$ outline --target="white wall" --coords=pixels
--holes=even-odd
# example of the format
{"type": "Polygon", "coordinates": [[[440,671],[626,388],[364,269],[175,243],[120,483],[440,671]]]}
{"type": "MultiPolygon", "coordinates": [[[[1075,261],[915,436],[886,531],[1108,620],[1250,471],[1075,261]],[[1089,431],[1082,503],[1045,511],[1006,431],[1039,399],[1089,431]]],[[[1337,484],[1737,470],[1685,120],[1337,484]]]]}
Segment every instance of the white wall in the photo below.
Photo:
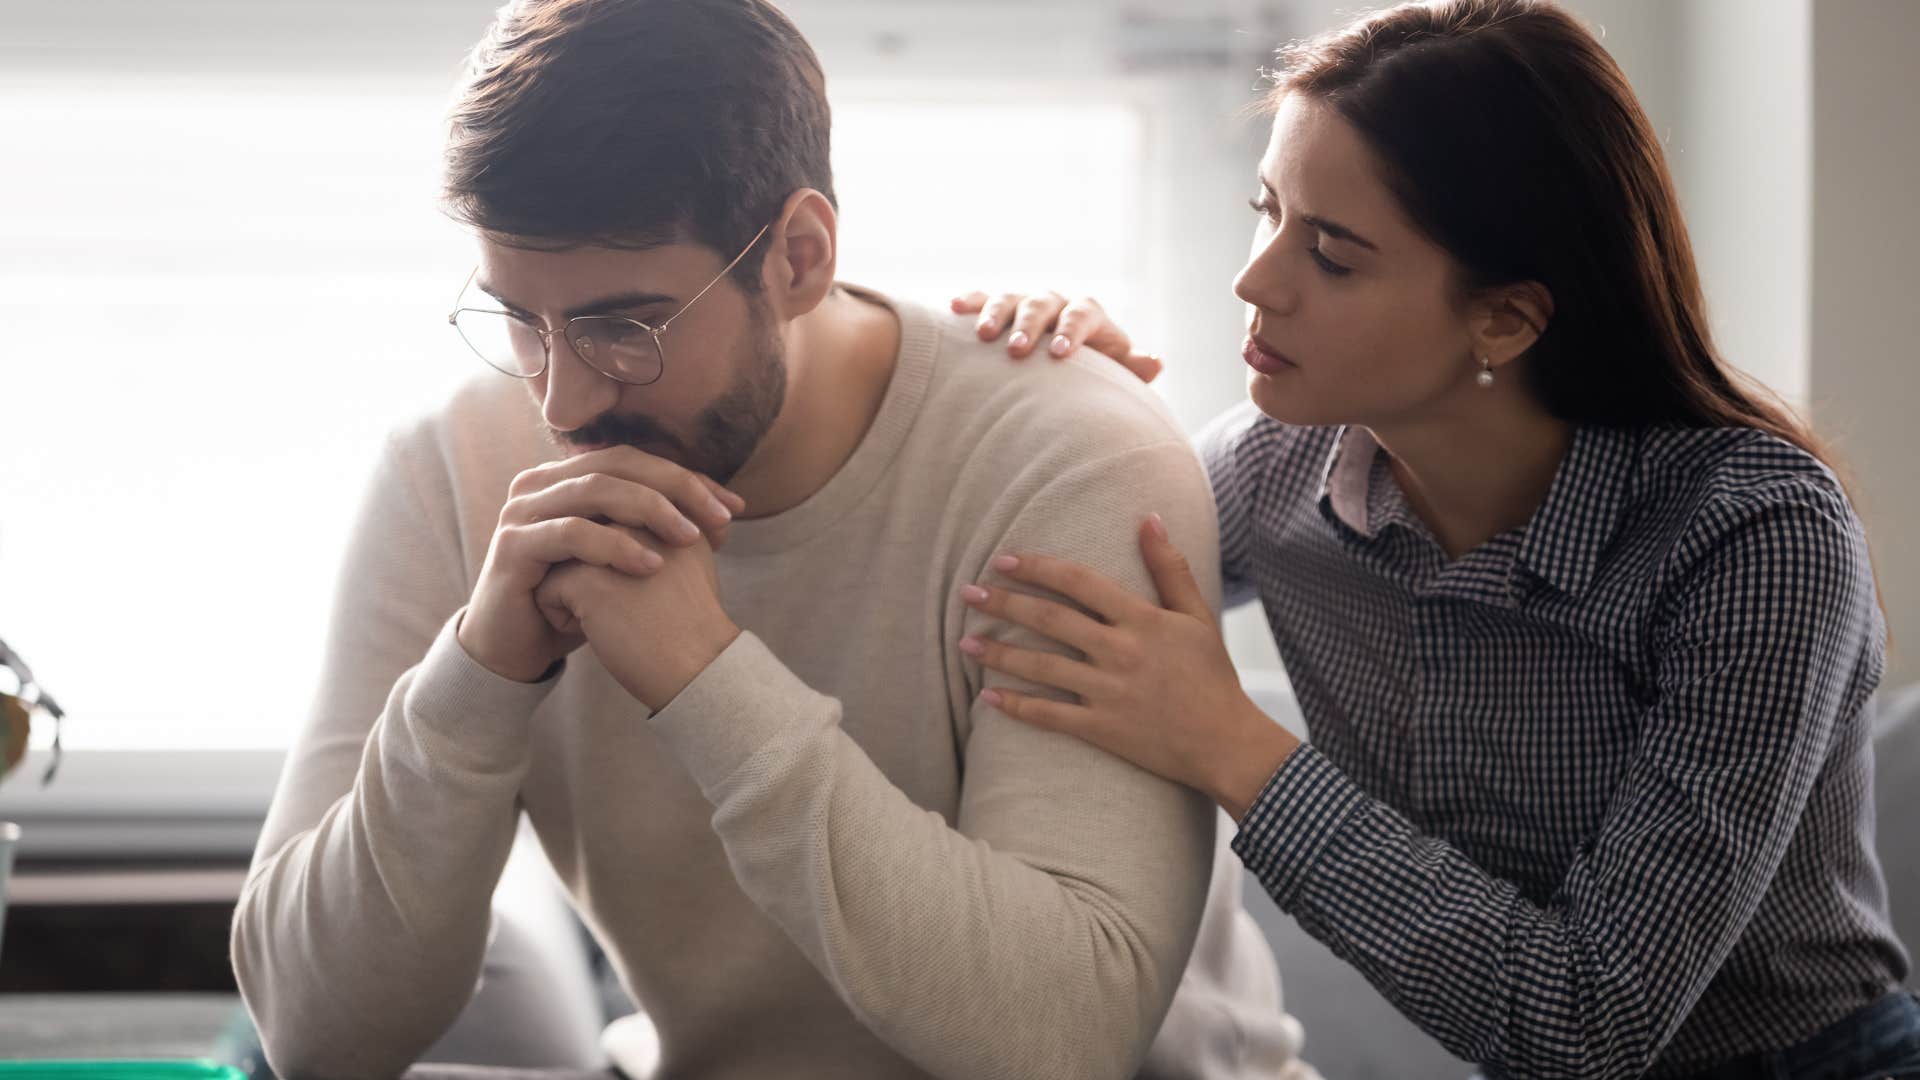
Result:
{"type": "Polygon", "coordinates": [[[1893,640],[1887,686],[1920,680],[1920,560],[1913,541],[1920,532],[1920,355],[1920,206],[1920,71],[1913,59],[1920,50],[1920,4],[1907,0],[1820,0],[1812,8],[1812,212],[1810,397],[1817,426],[1835,445],[1853,474],[1855,502],[1867,524],[1893,640]]]}
{"type": "Polygon", "coordinates": [[[1684,140],[1669,148],[1706,288],[1715,338],[1727,359],[1765,382],[1796,405],[1804,404],[1808,385],[1811,215],[1811,61],[1809,0],[1693,0],[1676,6],[1675,123],[1684,140]]]}

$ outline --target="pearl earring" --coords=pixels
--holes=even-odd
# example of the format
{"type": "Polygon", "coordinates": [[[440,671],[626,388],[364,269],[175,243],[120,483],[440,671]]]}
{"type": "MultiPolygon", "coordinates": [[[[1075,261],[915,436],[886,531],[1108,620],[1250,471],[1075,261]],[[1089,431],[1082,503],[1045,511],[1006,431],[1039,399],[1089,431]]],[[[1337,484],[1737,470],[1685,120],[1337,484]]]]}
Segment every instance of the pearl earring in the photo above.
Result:
{"type": "Polygon", "coordinates": [[[1484,355],[1481,359],[1482,367],[1481,371],[1474,377],[1478,386],[1483,389],[1490,389],[1494,383],[1494,376],[1490,366],[1490,359],[1484,355]]]}

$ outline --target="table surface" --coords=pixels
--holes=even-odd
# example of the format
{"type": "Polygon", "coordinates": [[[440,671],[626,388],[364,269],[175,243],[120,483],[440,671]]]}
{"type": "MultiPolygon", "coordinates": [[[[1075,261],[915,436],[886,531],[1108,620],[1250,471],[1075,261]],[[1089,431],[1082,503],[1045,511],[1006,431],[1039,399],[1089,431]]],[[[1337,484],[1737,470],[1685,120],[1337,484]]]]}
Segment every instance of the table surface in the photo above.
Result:
{"type": "MultiPolygon", "coordinates": [[[[0,994],[0,1060],[127,1058],[210,1058],[242,1065],[235,1058],[251,1036],[237,995],[180,993],[104,994],[0,994]]],[[[448,1064],[420,1064],[409,1069],[404,1080],[623,1080],[615,1070],[523,1069],[448,1064]]]]}

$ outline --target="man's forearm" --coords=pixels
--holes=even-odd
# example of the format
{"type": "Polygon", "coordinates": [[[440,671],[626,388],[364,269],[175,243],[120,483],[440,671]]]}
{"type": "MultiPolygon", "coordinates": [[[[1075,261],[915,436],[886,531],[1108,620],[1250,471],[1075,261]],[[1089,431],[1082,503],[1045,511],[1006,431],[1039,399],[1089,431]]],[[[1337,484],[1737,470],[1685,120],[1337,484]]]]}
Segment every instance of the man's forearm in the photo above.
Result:
{"type": "Polygon", "coordinates": [[[259,860],[236,909],[231,947],[237,979],[273,1064],[283,1075],[364,1076],[397,1073],[444,1031],[471,996],[485,949],[493,889],[513,840],[520,782],[527,765],[525,720],[546,688],[511,689],[460,652],[448,629],[420,665],[402,676],[368,742],[352,786],[311,826],[259,860]]]}

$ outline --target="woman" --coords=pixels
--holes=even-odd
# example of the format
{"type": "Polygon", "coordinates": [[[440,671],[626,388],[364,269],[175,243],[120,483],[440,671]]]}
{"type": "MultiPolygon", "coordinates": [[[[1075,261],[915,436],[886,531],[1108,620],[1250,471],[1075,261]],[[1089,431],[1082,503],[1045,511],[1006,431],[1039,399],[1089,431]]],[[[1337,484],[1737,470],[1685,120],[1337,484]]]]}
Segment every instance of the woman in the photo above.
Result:
{"type": "MultiPolygon", "coordinates": [[[[1920,1003],[1897,989],[1909,962],[1890,927],[1872,840],[1868,703],[1883,670],[1883,632],[1862,528],[1813,439],[1794,415],[1739,380],[1712,347],[1697,274],[1661,148],[1621,72],[1590,34],[1559,8],[1528,0],[1455,0],[1395,8],[1284,52],[1254,208],[1261,217],[1235,292],[1247,305],[1250,400],[1199,437],[1219,506],[1227,595],[1258,593],[1315,741],[1301,746],[1243,694],[1203,595],[1153,519],[1140,537],[1163,607],[1041,553],[1007,553],[968,602],[1079,650],[1084,663],[969,638],[959,644],[987,666],[1068,693],[1067,701],[992,690],[982,696],[1018,720],[1070,733],[1209,794],[1241,823],[1233,845],[1278,903],[1427,1031],[1493,1076],[1920,1077],[1920,1003]]],[[[983,337],[1017,314],[1019,354],[1058,317],[1057,356],[1090,339],[1150,378],[1158,362],[1136,354],[1094,304],[1049,298],[987,308],[983,337]]]]}

